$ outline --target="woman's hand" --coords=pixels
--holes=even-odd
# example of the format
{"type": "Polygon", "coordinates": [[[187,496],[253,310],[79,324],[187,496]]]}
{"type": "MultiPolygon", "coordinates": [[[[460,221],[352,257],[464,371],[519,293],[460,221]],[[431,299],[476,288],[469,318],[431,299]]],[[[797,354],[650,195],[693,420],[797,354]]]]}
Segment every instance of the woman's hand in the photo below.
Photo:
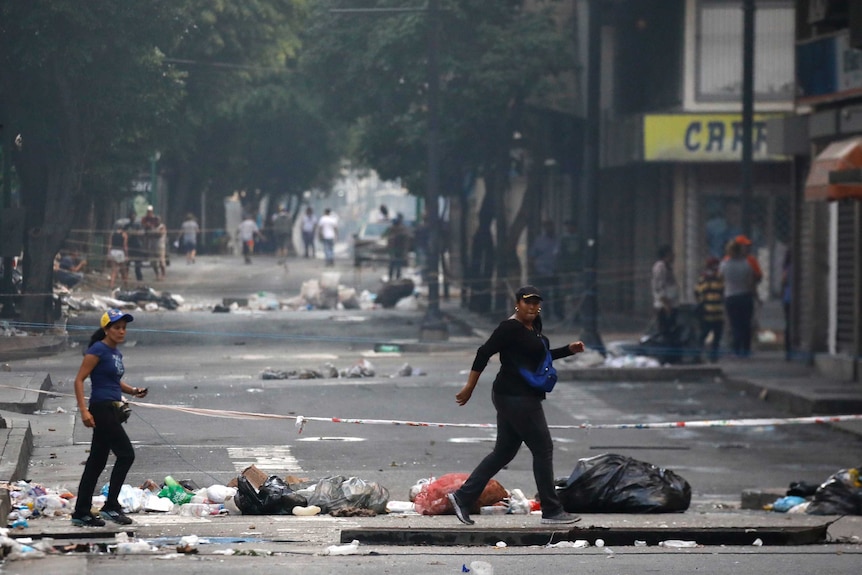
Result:
{"type": "Polygon", "coordinates": [[[146,397],[148,392],[148,388],[138,388],[136,387],[131,389],[131,395],[137,398],[142,398],[146,397]]]}
{"type": "Polygon", "coordinates": [[[465,405],[469,401],[471,397],[473,392],[474,386],[467,384],[456,395],[456,402],[461,406],[465,405]]]}
{"type": "Polygon", "coordinates": [[[581,353],[585,351],[585,344],[581,341],[576,341],[578,342],[573,342],[568,345],[570,351],[573,354],[581,353]]]}
{"type": "Polygon", "coordinates": [[[83,423],[87,428],[91,428],[95,427],[95,422],[94,418],[87,408],[81,411],[81,418],[83,423]]]}

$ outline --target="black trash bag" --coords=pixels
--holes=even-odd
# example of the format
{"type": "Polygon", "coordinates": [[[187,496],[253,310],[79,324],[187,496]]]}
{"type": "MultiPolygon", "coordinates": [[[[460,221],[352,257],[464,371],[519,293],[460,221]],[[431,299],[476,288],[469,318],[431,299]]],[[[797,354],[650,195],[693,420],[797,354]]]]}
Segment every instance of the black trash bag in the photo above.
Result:
{"type": "Polygon", "coordinates": [[[792,482],[789,486],[789,488],[786,492],[786,496],[812,497],[816,492],[819,486],[819,485],[810,483],[803,481],[796,482],[792,482]]]}
{"type": "Polygon", "coordinates": [[[834,474],[817,488],[812,501],[806,509],[806,513],[816,515],[862,515],[862,488],[859,481],[859,472],[855,469],[843,469],[834,474]]]}
{"type": "Polygon", "coordinates": [[[291,514],[294,507],[298,506],[303,507],[307,506],[307,501],[305,497],[293,491],[280,477],[272,475],[268,478],[261,487],[258,493],[264,514],[269,515],[280,515],[291,514]]]}
{"type": "Polygon", "coordinates": [[[247,478],[243,476],[238,477],[237,491],[234,497],[234,501],[243,515],[264,515],[263,506],[256,490],[247,478]]]}
{"type": "Polygon", "coordinates": [[[689,507],[691,499],[691,488],[687,481],[672,471],[628,457],[615,454],[604,454],[579,460],[569,478],[557,482],[558,494],[565,510],[574,513],[663,513],[684,511],[689,507]]]}
{"type": "Polygon", "coordinates": [[[392,280],[386,283],[379,289],[374,302],[379,304],[385,308],[393,308],[401,298],[407,297],[413,294],[415,289],[415,285],[413,281],[409,279],[404,278],[392,280]]]}
{"type": "Polygon", "coordinates": [[[238,479],[237,492],[233,499],[243,515],[284,515],[291,514],[294,507],[308,505],[305,497],[293,491],[283,480],[276,476],[270,476],[264,483],[258,492],[246,477],[240,475],[238,479]]]}

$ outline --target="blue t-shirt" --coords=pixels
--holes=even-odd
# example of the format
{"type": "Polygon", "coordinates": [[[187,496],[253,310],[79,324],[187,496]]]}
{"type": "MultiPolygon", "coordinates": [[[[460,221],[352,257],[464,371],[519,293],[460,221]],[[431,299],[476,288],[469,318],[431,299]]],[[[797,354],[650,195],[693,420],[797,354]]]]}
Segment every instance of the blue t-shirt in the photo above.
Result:
{"type": "Polygon", "coordinates": [[[86,351],[86,355],[96,355],[100,360],[90,374],[91,385],[90,404],[105,401],[119,401],[123,398],[120,383],[124,374],[124,366],[121,352],[117,349],[109,346],[100,341],[95,343],[86,351]]]}

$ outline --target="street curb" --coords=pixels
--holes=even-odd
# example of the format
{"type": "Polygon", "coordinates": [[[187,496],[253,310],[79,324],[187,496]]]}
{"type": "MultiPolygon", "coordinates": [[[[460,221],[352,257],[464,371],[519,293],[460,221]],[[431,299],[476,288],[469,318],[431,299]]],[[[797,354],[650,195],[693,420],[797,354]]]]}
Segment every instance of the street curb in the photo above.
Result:
{"type": "Polygon", "coordinates": [[[688,380],[713,380],[718,377],[722,377],[723,373],[720,367],[707,365],[693,365],[689,366],[669,366],[653,368],[625,367],[620,368],[608,367],[593,367],[577,368],[563,367],[557,369],[558,381],[613,381],[638,382],[688,380]]]}
{"type": "Polygon", "coordinates": [[[6,361],[37,358],[55,354],[64,350],[68,343],[68,335],[44,335],[46,336],[9,337],[2,347],[0,345],[0,361],[6,361]]]}
{"type": "MultiPolygon", "coordinates": [[[[34,445],[33,436],[29,421],[20,419],[6,419],[10,427],[0,431],[0,481],[11,483],[26,477],[34,445]]],[[[0,528],[7,525],[8,515],[11,510],[11,498],[8,489],[0,489],[0,528]]]]}
{"type": "Polygon", "coordinates": [[[40,392],[51,390],[53,386],[50,374],[46,372],[34,374],[27,383],[20,387],[26,387],[29,391],[23,391],[21,399],[14,401],[0,401],[0,410],[9,411],[24,414],[30,414],[41,409],[45,399],[45,394],[40,392]]]}
{"type": "Polygon", "coordinates": [[[793,389],[782,389],[761,384],[752,379],[744,379],[736,377],[725,376],[723,381],[730,388],[751,393],[762,400],[796,416],[833,415],[862,412],[862,399],[856,400],[845,397],[824,398],[820,397],[808,397],[793,389]]]}
{"type": "Polygon", "coordinates": [[[634,546],[636,541],[643,541],[649,546],[658,546],[662,541],[675,540],[694,540],[700,545],[727,545],[750,546],[759,538],[763,545],[806,545],[820,543],[826,540],[829,522],[814,526],[680,527],[594,527],[573,528],[566,526],[539,528],[478,528],[474,527],[453,529],[425,528],[405,528],[401,527],[345,529],[341,531],[341,544],[357,540],[364,544],[394,545],[473,546],[494,546],[501,540],[508,546],[544,546],[562,541],[588,540],[592,545],[599,538],[608,546],[634,546]]]}

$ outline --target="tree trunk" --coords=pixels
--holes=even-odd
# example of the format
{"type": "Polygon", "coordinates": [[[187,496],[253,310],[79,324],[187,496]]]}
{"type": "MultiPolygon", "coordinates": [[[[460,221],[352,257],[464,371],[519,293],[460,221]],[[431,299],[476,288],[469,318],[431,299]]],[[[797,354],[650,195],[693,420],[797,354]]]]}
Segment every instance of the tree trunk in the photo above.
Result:
{"type": "Polygon", "coordinates": [[[469,275],[465,277],[465,285],[469,286],[469,310],[479,313],[490,313],[492,300],[491,295],[492,278],[494,271],[494,243],[490,228],[494,215],[494,207],[495,199],[492,193],[486,193],[479,214],[479,220],[477,229],[472,239],[469,275]]]}

